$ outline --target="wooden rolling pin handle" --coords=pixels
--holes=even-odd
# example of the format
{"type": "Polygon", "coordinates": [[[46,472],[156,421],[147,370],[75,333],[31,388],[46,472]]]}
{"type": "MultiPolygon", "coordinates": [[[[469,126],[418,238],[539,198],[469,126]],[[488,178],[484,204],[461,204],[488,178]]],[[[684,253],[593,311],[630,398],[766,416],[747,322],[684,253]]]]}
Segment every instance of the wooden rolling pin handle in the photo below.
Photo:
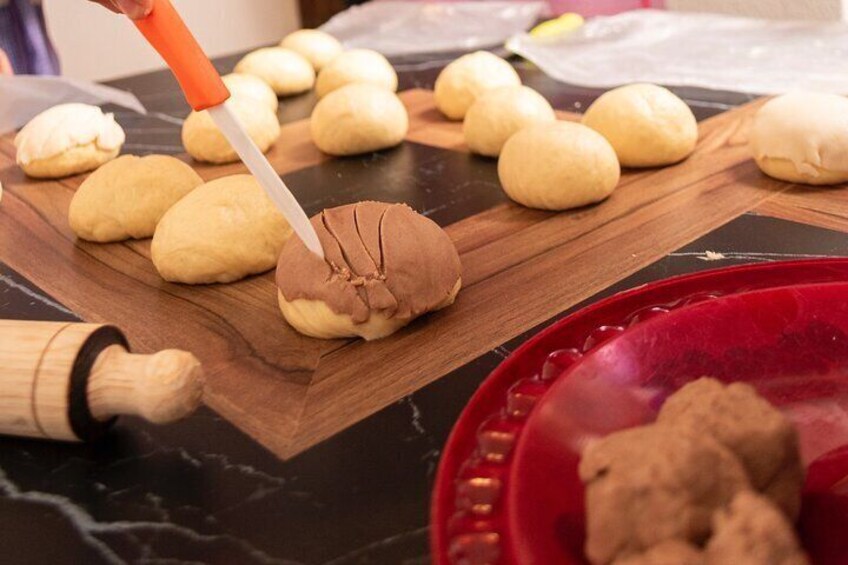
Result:
{"type": "Polygon", "coordinates": [[[196,357],[190,353],[178,350],[165,350],[151,355],[133,354],[120,345],[110,345],[98,355],[89,375],[87,390],[88,404],[92,416],[101,422],[120,415],[135,415],[157,424],[169,423],[187,416],[199,406],[203,393],[203,374],[201,366],[196,357]]]}

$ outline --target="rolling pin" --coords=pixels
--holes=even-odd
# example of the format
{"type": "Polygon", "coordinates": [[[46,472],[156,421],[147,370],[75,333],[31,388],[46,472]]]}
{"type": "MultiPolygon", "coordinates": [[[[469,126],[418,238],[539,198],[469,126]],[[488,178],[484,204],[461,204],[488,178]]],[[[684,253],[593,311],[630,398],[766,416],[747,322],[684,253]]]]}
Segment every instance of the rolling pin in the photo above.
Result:
{"type": "Polygon", "coordinates": [[[109,428],[120,415],[135,415],[155,423],[168,423],[189,415],[200,403],[203,390],[203,377],[200,362],[189,352],[168,349],[151,355],[131,354],[125,336],[117,327],[101,324],[0,320],[0,434],[70,441],[83,441],[96,438],[109,428]]]}

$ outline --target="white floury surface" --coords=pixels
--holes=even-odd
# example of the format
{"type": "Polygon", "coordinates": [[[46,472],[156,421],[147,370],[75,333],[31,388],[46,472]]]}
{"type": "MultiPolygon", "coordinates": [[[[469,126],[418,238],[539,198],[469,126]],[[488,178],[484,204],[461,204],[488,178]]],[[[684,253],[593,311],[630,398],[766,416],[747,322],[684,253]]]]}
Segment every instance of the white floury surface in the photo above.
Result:
{"type": "MultiPolygon", "coordinates": [[[[50,33],[61,60],[63,74],[71,77],[92,80],[105,80],[163,68],[164,64],[158,55],[146,42],[128,19],[118,16],[91,2],[80,0],[44,0],[45,13],[50,33]]],[[[210,57],[219,56],[279,42],[282,37],[300,26],[300,19],[296,0],[171,0],[210,57]]]]}
{"type": "Polygon", "coordinates": [[[666,7],[672,10],[721,13],[760,18],[796,20],[802,19],[831,21],[838,20],[846,20],[846,12],[848,12],[848,0],[666,0],[666,7]]]}
{"type": "Polygon", "coordinates": [[[637,10],[612,16],[591,18],[582,28],[551,38],[535,38],[525,34],[514,36],[507,44],[508,49],[530,60],[555,79],[577,85],[606,88],[637,82],[647,82],[666,85],[699,87],[759,94],[776,94],[794,90],[807,90],[848,94],[848,60],[844,55],[848,34],[848,25],[841,22],[775,21],[710,14],[673,12],[656,10],[637,10]]]}

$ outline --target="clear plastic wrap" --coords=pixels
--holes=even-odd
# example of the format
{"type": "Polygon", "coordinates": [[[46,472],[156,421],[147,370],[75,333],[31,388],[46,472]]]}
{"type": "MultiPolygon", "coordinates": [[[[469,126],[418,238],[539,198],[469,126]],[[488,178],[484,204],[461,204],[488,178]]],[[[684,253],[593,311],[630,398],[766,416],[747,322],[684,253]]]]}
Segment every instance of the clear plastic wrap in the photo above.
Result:
{"type": "Polygon", "coordinates": [[[373,2],[351,8],[337,15],[324,25],[321,29],[335,36],[349,48],[366,48],[373,49],[387,56],[394,56],[455,51],[463,51],[502,45],[508,38],[531,27],[547,7],[544,2],[484,1],[456,2],[373,2]]]}
{"type": "Polygon", "coordinates": [[[23,76],[0,76],[0,133],[4,133],[21,127],[37,114],[57,104],[75,102],[98,105],[112,103],[143,114],[147,112],[144,107],[133,94],[115,88],[80,80],[62,77],[21,75],[23,76]]]}
{"type": "Polygon", "coordinates": [[[602,88],[635,82],[647,82],[764,94],[772,94],[798,89],[806,89],[848,94],[848,24],[838,23],[769,21],[709,14],[678,13],[653,10],[638,10],[613,16],[590,19],[581,29],[557,37],[535,38],[526,34],[516,35],[506,44],[509,50],[528,59],[553,78],[567,83],[602,88]]]}

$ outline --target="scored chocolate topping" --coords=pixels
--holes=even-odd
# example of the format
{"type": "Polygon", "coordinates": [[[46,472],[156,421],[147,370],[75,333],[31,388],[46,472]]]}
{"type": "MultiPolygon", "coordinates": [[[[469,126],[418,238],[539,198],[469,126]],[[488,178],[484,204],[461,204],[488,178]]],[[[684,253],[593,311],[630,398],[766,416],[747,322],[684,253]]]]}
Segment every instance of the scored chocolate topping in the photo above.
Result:
{"type": "Polygon", "coordinates": [[[283,248],[278,261],[276,279],[278,287],[287,301],[302,299],[323,301],[336,313],[350,315],[355,323],[365,323],[372,312],[378,312],[389,318],[412,318],[439,307],[451,294],[460,278],[461,268],[457,251],[446,233],[435,223],[403,204],[390,204],[378,202],[362,202],[325,210],[311,219],[325,253],[324,261],[308,251],[299,238],[291,237],[283,248]]]}

